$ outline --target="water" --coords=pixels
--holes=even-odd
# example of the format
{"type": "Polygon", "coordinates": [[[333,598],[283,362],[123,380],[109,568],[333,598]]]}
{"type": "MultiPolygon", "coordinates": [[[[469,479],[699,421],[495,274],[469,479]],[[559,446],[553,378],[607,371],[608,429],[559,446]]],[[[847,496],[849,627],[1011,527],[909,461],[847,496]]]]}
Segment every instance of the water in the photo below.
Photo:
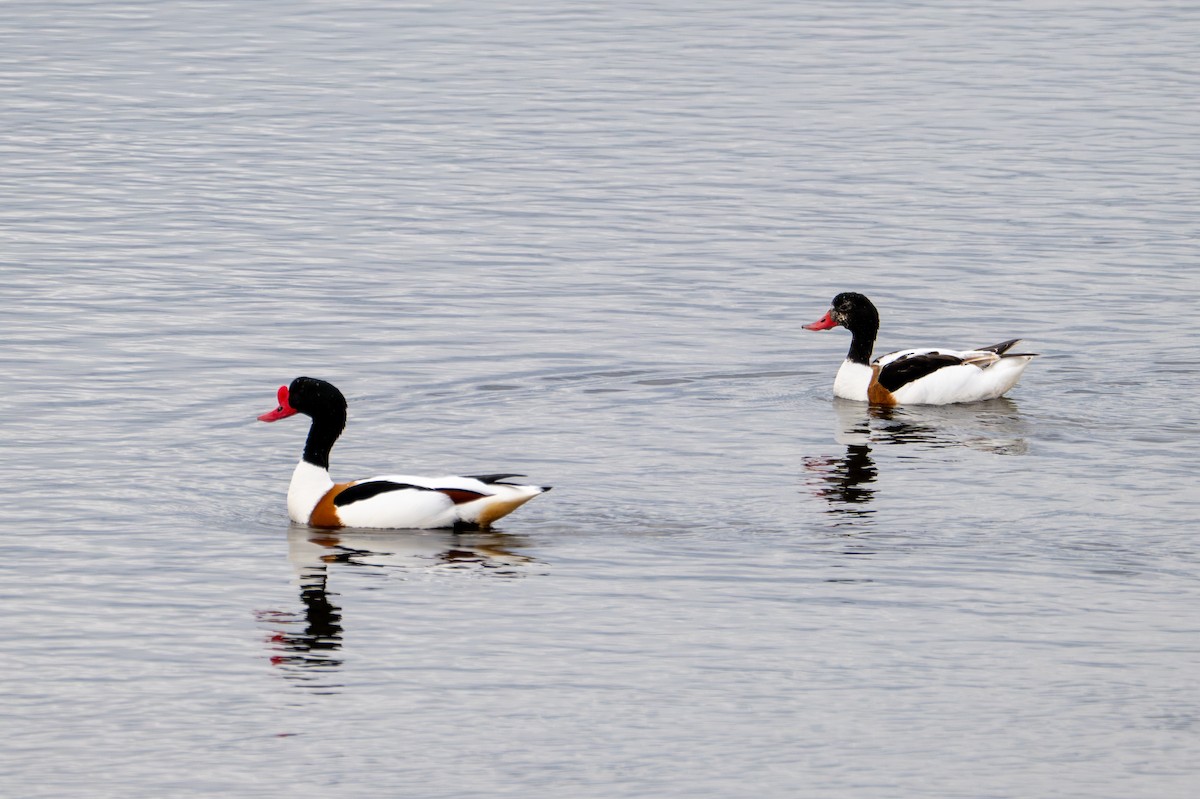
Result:
{"type": "Polygon", "coordinates": [[[4,783],[10,796],[832,797],[1182,797],[1194,794],[1200,739],[1196,451],[1200,279],[1194,270],[1200,178],[1194,59],[1200,10],[1176,3],[873,4],[869,3],[366,4],[346,3],[6,3],[0,22],[3,441],[1,595],[7,612],[4,783]],[[351,399],[350,427],[332,455],[335,475],[515,471],[556,486],[485,535],[415,532],[320,534],[288,525],[283,499],[304,423],[257,424],[279,385],[302,373],[333,380],[351,399]],[[1020,335],[1040,354],[1010,398],[978,406],[869,412],[830,395],[847,336],[802,332],[843,289],[869,293],[884,314],[880,346],[981,345],[1020,335]]]}

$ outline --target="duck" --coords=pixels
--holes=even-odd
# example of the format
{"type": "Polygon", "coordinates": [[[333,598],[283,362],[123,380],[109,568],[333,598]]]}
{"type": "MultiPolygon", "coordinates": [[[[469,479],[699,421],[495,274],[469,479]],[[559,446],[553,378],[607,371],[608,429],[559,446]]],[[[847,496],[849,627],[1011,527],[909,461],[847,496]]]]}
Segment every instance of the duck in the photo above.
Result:
{"type": "Polygon", "coordinates": [[[430,477],[396,474],[335,483],[329,472],[329,453],[345,428],[348,406],[343,393],[328,381],[302,376],[277,390],[277,408],[257,417],[262,422],[274,422],[300,413],[312,418],[302,456],[292,475],[287,496],[288,515],[294,522],[322,529],[355,528],[398,529],[459,528],[484,530],[534,497],[550,490],[550,486],[526,485],[510,480],[521,475],[502,473],[467,476],[430,477]]]}
{"type": "Polygon", "coordinates": [[[842,292],[833,298],[830,309],[819,321],[803,326],[807,330],[822,331],[841,326],[850,331],[852,338],[848,354],[834,380],[834,396],[885,406],[925,404],[936,405],[974,402],[999,398],[1015,386],[1035,353],[1015,353],[1010,351],[1021,339],[1013,339],[989,346],[964,351],[941,348],[921,348],[896,351],[871,360],[880,321],[878,309],[865,295],[854,292],[842,292]]]}

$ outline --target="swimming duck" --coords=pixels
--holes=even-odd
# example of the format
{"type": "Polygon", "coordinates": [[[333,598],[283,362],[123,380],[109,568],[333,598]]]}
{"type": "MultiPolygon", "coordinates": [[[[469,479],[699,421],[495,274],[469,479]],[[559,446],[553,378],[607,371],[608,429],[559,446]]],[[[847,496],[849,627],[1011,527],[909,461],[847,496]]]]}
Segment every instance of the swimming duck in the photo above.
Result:
{"type": "Polygon", "coordinates": [[[1034,354],[1008,352],[1021,339],[1014,339],[978,349],[960,351],[941,348],[911,349],[893,352],[870,361],[879,326],[879,311],[866,296],[853,292],[842,292],[833,299],[831,308],[822,319],[803,328],[820,332],[841,325],[853,334],[849,351],[835,378],[834,393],[838,397],[881,405],[924,404],[939,405],[987,400],[1000,397],[1015,385],[1034,354]]]}
{"type": "Polygon", "coordinates": [[[260,421],[273,422],[301,412],[312,419],[302,458],[293,472],[286,501],[291,520],[319,528],[434,528],[464,526],[486,527],[551,487],[520,484],[508,481],[514,474],[432,477],[405,475],[388,475],[336,484],[329,475],[329,453],[347,423],[347,404],[343,394],[327,381],[301,376],[277,390],[278,408],[257,417],[260,421]]]}

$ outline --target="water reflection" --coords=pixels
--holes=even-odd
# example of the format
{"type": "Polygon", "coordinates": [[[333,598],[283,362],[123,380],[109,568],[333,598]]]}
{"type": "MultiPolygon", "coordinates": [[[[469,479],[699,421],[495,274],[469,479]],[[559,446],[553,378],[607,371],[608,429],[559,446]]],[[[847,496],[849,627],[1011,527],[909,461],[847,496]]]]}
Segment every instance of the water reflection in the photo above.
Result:
{"type": "Polygon", "coordinates": [[[836,441],[845,446],[845,454],[806,458],[805,463],[811,489],[828,502],[827,511],[841,520],[861,521],[874,512],[869,506],[876,496],[879,471],[872,453],[872,447],[895,446],[937,449],[963,447],[1004,455],[1019,455],[1027,453],[1026,426],[1014,401],[1003,398],[986,402],[947,406],[877,407],[841,399],[833,401],[837,420],[834,435],[836,441]]]}
{"type": "Polygon", "coordinates": [[[877,480],[878,471],[871,453],[871,437],[870,418],[866,404],[835,400],[835,411],[839,419],[834,438],[846,447],[844,455],[806,458],[805,469],[811,476],[810,481],[817,495],[829,502],[828,512],[837,516],[860,518],[874,512],[868,505],[874,497],[876,489],[870,485],[877,480]]]}
{"type": "Polygon", "coordinates": [[[288,556],[295,572],[303,611],[297,612],[267,610],[255,615],[272,630],[267,640],[270,662],[281,670],[282,675],[317,691],[336,692],[340,687],[336,676],[343,661],[344,626],[342,608],[334,601],[338,595],[329,589],[330,577],[345,569],[347,578],[357,570],[369,570],[370,574],[403,579],[435,579],[444,575],[482,575],[506,578],[524,577],[536,560],[513,551],[523,544],[519,538],[497,532],[458,533],[449,531],[331,531],[293,526],[288,533],[288,556]]]}

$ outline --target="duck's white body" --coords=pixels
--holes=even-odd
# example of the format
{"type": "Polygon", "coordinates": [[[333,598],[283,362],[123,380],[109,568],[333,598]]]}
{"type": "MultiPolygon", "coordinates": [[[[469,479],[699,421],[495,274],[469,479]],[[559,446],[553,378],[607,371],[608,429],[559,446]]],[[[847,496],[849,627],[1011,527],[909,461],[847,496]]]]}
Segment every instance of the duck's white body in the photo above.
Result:
{"type": "Polygon", "coordinates": [[[804,328],[819,331],[842,325],[852,332],[851,347],[835,378],[833,391],[837,397],[883,405],[922,404],[940,405],[981,401],[998,398],[1013,388],[1034,355],[1008,352],[1019,341],[1015,339],[987,347],[963,351],[940,348],[909,349],[895,352],[870,360],[879,324],[878,310],[865,296],[852,292],[844,292],[835,297],[826,317],[804,328]]]}
{"type": "Polygon", "coordinates": [[[295,468],[289,488],[287,502],[289,517],[296,522],[318,527],[340,527],[402,529],[444,528],[464,524],[486,526],[547,489],[538,486],[485,481],[475,477],[457,476],[433,477],[409,475],[386,475],[336,484],[327,470],[302,459],[295,468]],[[370,496],[340,503],[347,489],[371,483],[382,490],[370,496]]]}
{"type": "Polygon", "coordinates": [[[260,421],[272,422],[302,412],[312,419],[302,458],[293,471],[287,498],[288,516],[295,522],[321,528],[335,529],[345,527],[389,529],[454,527],[463,524],[485,527],[550,488],[509,482],[513,474],[431,477],[408,475],[388,475],[336,484],[329,474],[329,452],[346,426],[346,400],[339,390],[325,381],[302,376],[278,390],[278,408],[260,416],[260,421]]]}
{"type": "Polygon", "coordinates": [[[929,356],[945,356],[962,360],[957,364],[949,363],[924,376],[900,386],[889,392],[895,404],[925,404],[940,405],[997,399],[1015,386],[1034,355],[1002,356],[987,350],[958,351],[941,348],[900,350],[878,358],[870,366],[846,359],[834,379],[834,396],[857,401],[872,401],[870,390],[876,374],[876,364],[881,373],[890,365],[904,360],[929,356]]]}

